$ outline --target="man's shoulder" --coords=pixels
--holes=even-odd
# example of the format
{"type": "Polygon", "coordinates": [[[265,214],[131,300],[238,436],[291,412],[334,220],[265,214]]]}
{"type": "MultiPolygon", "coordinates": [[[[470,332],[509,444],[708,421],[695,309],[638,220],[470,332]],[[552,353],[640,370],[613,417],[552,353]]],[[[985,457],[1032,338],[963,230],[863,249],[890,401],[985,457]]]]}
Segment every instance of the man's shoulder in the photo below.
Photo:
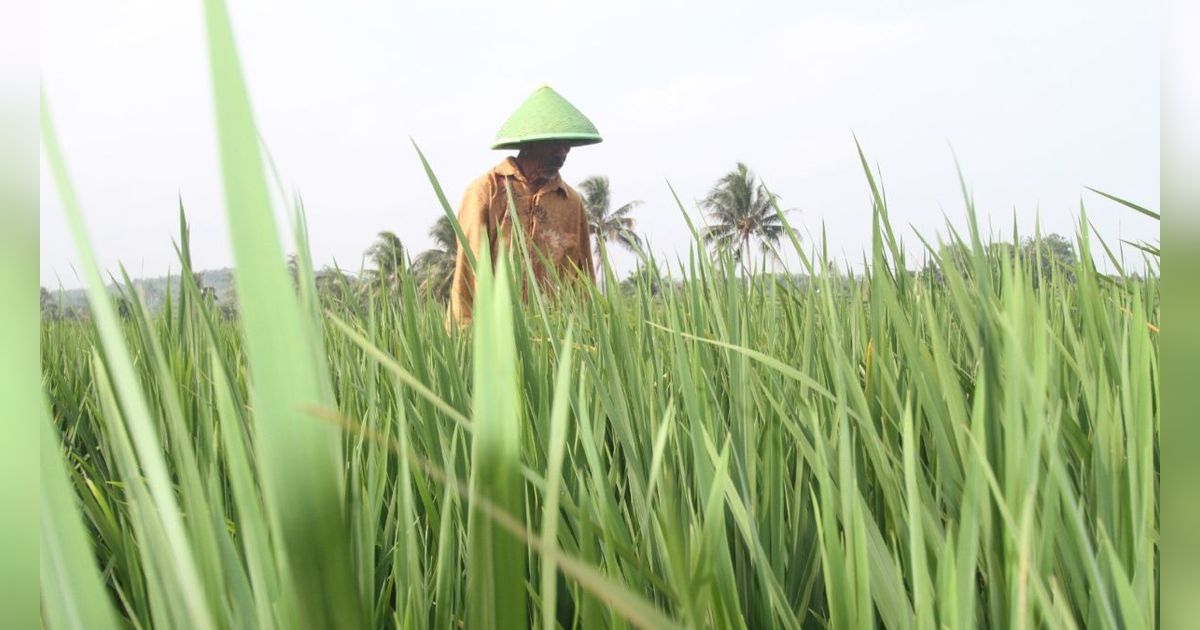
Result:
{"type": "Polygon", "coordinates": [[[565,181],[562,181],[562,188],[566,194],[568,202],[573,204],[577,204],[582,208],[583,202],[583,197],[578,191],[565,181]]]}
{"type": "Polygon", "coordinates": [[[494,184],[495,173],[494,169],[489,169],[488,171],[473,179],[467,186],[467,191],[473,193],[489,193],[494,184]]]}
{"type": "Polygon", "coordinates": [[[493,166],[469,183],[469,189],[490,190],[497,186],[497,181],[501,180],[506,177],[510,177],[514,176],[515,166],[511,158],[506,158],[493,166]]]}

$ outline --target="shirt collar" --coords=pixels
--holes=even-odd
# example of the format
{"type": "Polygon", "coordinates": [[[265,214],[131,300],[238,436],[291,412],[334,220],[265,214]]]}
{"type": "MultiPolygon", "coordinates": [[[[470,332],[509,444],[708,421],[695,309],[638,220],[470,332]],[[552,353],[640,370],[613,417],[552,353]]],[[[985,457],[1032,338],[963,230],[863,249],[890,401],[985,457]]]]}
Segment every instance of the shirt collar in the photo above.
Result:
{"type": "MultiPolygon", "coordinates": [[[[526,179],[518,167],[515,157],[508,156],[492,170],[496,174],[508,177],[513,177],[522,182],[527,183],[526,179]]],[[[542,191],[553,190],[557,190],[566,196],[567,192],[566,185],[558,173],[553,178],[544,185],[542,191]]]]}

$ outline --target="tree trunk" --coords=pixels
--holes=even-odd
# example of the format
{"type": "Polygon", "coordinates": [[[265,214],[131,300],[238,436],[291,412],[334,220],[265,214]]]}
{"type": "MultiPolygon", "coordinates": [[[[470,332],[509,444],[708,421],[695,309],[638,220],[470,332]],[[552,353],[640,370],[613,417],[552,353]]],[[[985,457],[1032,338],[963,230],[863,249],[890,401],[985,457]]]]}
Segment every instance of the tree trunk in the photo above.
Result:
{"type": "Polygon", "coordinates": [[[750,256],[749,239],[749,235],[748,233],[743,236],[742,254],[743,272],[748,282],[750,278],[750,271],[749,262],[750,256]]]}
{"type": "Polygon", "coordinates": [[[598,286],[602,295],[606,293],[606,277],[604,263],[604,259],[606,252],[605,240],[602,235],[597,234],[597,254],[595,264],[597,265],[596,276],[598,286]]]}

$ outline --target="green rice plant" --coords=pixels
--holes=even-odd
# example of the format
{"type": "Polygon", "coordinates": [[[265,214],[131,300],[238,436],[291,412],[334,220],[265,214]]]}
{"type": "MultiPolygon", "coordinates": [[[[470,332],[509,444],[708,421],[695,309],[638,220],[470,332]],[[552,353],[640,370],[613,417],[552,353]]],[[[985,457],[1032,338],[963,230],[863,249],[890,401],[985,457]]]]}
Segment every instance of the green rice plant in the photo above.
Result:
{"type": "MultiPolygon", "coordinates": [[[[522,428],[522,410],[518,400],[516,350],[513,334],[513,309],[504,259],[499,260],[494,288],[488,251],[484,249],[476,284],[475,317],[473,326],[474,388],[472,398],[472,445],[471,478],[472,496],[483,498],[513,518],[521,518],[525,512],[523,483],[520,473],[520,436],[522,428]]],[[[522,541],[490,523],[489,517],[473,503],[468,523],[469,550],[468,587],[468,625],[473,628],[513,628],[528,626],[524,589],[526,562],[522,541]]]]}
{"type": "MultiPolygon", "coordinates": [[[[352,572],[346,518],[341,509],[343,465],[335,427],[311,420],[311,410],[334,405],[326,372],[319,367],[324,354],[289,286],[272,211],[251,112],[223,2],[205,2],[220,154],[235,260],[235,273],[246,340],[247,362],[255,384],[250,397],[254,410],[256,456],[260,464],[268,519],[279,536],[286,564],[278,573],[285,578],[284,591],[299,613],[292,620],[306,627],[361,627],[364,623],[364,598],[352,572]]],[[[311,287],[311,267],[305,264],[305,286],[311,287]]]]}
{"type": "MultiPolygon", "coordinates": [[[[1020,255],[1016,235],[1007,249],[979,230],[973,198],[963,184],[966,227],[922,242],[941,273],[921,274],[891,224],[882,185],[861,151],[874,238],[861,273],[840,272],[823,239],[802,243],[780,212],[800,267],[797,275],[742,270],[729,255],[709,255],[683,203],[678,208],[695,239],[677,260],[648,259],[626,291],[567,285],[552,291],[534,283],[520,225],[512,248],[474,260],[478,282],[473,328],[446,330],[443,307],[421,298],[414,277],[350,300],[330,299],[315,286],[301,201],[292,195],[299,282],[294,287],[285,269],[255,128],[222,2],[206,0],[218,133],[238,285],[238,318],[226,318],[193,282],[188,231],[181,206],[179,293],[153,314],[124,274],[119,291],[130,307],[122,319],[103,285],[48,114],[43,128],[47,157],[76,238],[90,292],[91,319],[44,321],[42,390],[50,412],[43,441],[43,607],[47,627],[696,628],[1153,628],[1158,620],[1159,283],[1151,254],[1146,276],[1098,273],[1093,256],[1122,261],[1081,214],[1075,243],[1081,258],[1068,270],[1020,255]]],[[[452,217],[431,166],[420,156],[437,198],[452,217]]]]}
{"type": "MultiPolygon", "coordinates": [[[[445,332],[441,309],[418,299],[407,278],[400,295],[377,295],[363,311],[328,304],[322,318],[323,367],[336,403],[295,419],[342,429],[340,501],[321,517],[346,523],[351,571],[369,627],[440,627],[474,618],[537,625],[624,625],[646,610],[691,627],[926,626],[1149,626],[1156,616],[1157,279],[1102,281],[1082,262],[1073,283],[1059,276],[1035,289],[1022,259],[993,259],[981,248],[972,269],[948,272],[943,284],[870,270],[863,276],[812,275],[803,282],[738,279],[730,262],[692,253],[684,282],[654,295],[645,281],[632,294],[559,295],[547,303],[546,324],[511,294],[499,303],[512,319],[481,315],[471,333],[445,332]],[[472,589],[489,587],[522,587],[488,600],[472,589]],[[490,566],[481,559],[488,544],[510,559],[490,566]],[[496,509],[503,504],[510,528],[495,529],[496,509]]],[[[287,626],[299,623],[287,606],[295,562],[269,512],[247,332],[219,317],[184,276],[184,296],[165,312],[116,323],[136,366],[184,519],[187,545],[217,570],[211,613],[230,625],[287,626]],[[218,530],[191,523],[194,511],[226,524],[218,530]]],[[[80,510],[113,608],[144,626],[171,622],[161,576],[153,571],[166,539],[140,524],[154,514],[152,494],[138,483],[106,362],[93,359],[102,343],[88,322],[46,322],[46,386],[80,510]]],[[[492,285],[521,282],[503,262],[492,285]]],[[[806,252],[814,270],[831,265],[822,251],[806,252]]]]}

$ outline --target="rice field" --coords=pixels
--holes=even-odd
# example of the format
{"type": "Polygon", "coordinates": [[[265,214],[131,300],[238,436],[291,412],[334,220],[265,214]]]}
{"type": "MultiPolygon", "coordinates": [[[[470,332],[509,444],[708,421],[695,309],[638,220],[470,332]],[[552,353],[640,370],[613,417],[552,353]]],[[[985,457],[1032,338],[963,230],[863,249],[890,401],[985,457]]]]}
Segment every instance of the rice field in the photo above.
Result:
{"type": "MultiPolygon", "coordinates": [[[[76,236],[91,297],[92,320],[43,322],[43,500],[42,607],[48,628],[1154,628],[1158,620],[1159,283],[1152,251],[1144,277],[1124,273],[1113,247],[1080,219],[1074,268],[1043,267],[981,234],[964,184],[965,233],[947,229],[941,240],[967,256],[939,261],[936,239],[922,252],[904,251],[890,224],[887,205],[863,159],[875,239],[860,274],[839,273],[820,242],[791,241],[798,275],[746,277],[728,256],[709,256],[698,233],[687,259],[646,263],[679,281],[652,287],[649,272],[625,292],[607,266],[605,287],[546,295],[530,282],[528,254],[518,247],[500,261],[479,260],[475,320],[470,330],[445,329],[443,306],[421,296],[411,275],[363,300],[332,300],[317,290],[300,208],[292,209],[297,240],[286,247],[278,239],[264,162],[222,3],[206,2],[220,148],[239,297],[238,317],[225,318],[192,281],[186,225],[180,216],[181,296],[153,315],[130,289],[131,313],[120,317],[96,267],[49,115],[42,118],[46,156],[76,236]],[[286,273],[284,249],[299,251],[299,286],[286,273]],[[909,270],[927,255],[942,264],[937,277],[909,270]],[[1118,273],[1099,274],[1096,258],[1110,259],[1118,273]]],[[[428,163],[430,182],[447,213],[453,214],[428,163]]]]}

